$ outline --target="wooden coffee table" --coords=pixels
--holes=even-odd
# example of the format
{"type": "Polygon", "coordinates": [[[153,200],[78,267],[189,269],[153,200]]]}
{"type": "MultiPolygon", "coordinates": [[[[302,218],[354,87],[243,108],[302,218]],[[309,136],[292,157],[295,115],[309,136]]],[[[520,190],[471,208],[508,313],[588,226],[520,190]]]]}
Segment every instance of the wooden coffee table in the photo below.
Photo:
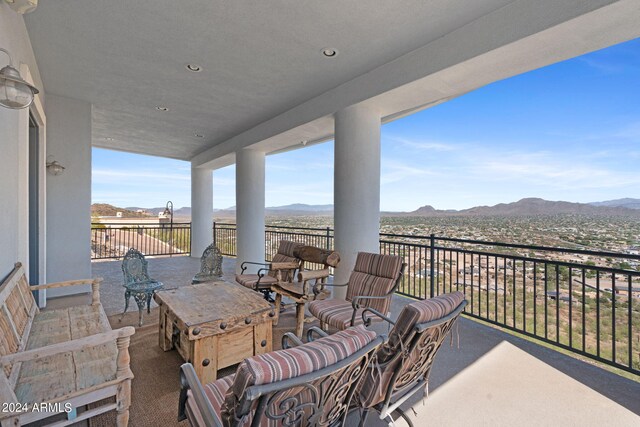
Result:
{"type": "Polygon", "coordinates": [[[217,379],[217,370],[237,363],[250,356],[272,351],[272,324],[275,314],[270,304],[264,300],[261,294],[234,283],[216,281],[156,292],[154,298],[160,307],[159,345],[165,351],[176,348],[185,361],[192,363],[200,380],[204,385],[217,379]]]}

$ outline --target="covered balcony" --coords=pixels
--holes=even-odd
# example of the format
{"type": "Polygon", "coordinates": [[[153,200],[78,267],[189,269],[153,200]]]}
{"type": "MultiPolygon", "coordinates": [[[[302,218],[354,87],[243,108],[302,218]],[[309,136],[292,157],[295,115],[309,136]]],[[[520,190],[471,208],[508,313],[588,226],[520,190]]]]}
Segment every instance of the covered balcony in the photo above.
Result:
{"type": "MultiPolygon", "coordinates": [[[[158,310],[155,306],[140,328],[133,312],[118,319],[124,303],[120,253],[91,222],[91,149],[96,147],[190,161],[192,223],[181,231],[171,223],[171,241],[138,248],[147,254],[151,273],[167,287],[187,287],[198,268],[200,255],[213,240],[224,253],[224,278],[231,283],[244,261],[271,260],[277,239],[284,237],[339,251],[342,260],[332,273],[333,283],[347,283],[359,251],[400,255],[409,266],[392,304],[392,317],[413,299],[428,299],[453,291],[463,291],[469,304],[452,335],[453,346],[444,345],[435,363],[425,404],[417,396],[403,405],[416,425],[498,424],[635,425],[640,417],[637,289],[638,273],[624,268],[589,264],[561,257],[551,248],[450,239],[446,236],[380,235],[380,126],[442,103],[494,82],[640,36],[640,3],[636,0],[506,0],[409,2],[401,7],[392,2],[257,2],[253,4],[220,1],[46,2],[0,0],[0,45],[23,80],[38,90],[32,101],[17,109],[0,107],[0,200],[0,276],[17,289],[13,264],[21,262],[30,286],[103,276],[99,305],[95,283],[83,282],[78,286],[34,288],[37,304],[26,314],[47,313],[79,303],[105,310],[94,322],[114,331],[97,334],[118,344],[112,361],[118,373],[101,397],[119,399],[97,410],[64,381],[51,382],[51,401],[68,392],[73,408],[49,408],[60,424],[187,425],[177,421],[180,355],[158,348],[158,310]],[[265,225],[265,156],[319,144],[334,139],[334,228],[326,231],[272,232],[265,225]],[[236,164],[236,224],[212,225],[214,192],[212,170],[236,164]],[[586,318],[593,314],[597,318],[594,332],[586,318]],[[112,258],[116,261],[92,262],[92,258],[112,258]]],[[[6,374],[0,377],[1,403],[18,403],[14,384],[39,352],[26,341],[30,330],[14,320],[4,321],[0,355],[6,374]]],[[[97,326],[83,320],[67,325],[75,351],[88,353],[91,336],[75,339],[75,334],[97,326]]],[[[292,309],[287,309],[272,336],[275,350],[283,333],[293,328],[292,309]]],[[[573,254],[638,260],[638,256],[578,251],[573,254]]],[[[11,98],[14,80],[0,79],[0,97],[11,98]]],[[[118,236],[119,243],[134,247],[130,230],[118,236]]],[[[20,425],[5,416],[1,425],[20,425]]],[[[337,289],[332,297],[344,298],[346,293],[337,289]]],[[[371,416],[370,425],[385,425],[371,416]]],[[[219,376],[234,373],[228,367],[219,376]]]]}

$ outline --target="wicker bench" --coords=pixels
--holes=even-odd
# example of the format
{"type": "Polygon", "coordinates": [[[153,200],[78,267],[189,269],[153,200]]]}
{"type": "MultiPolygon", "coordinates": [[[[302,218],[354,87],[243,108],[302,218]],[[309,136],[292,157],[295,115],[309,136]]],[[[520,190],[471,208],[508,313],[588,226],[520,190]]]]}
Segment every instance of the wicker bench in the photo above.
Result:
{"type": "Polygon", "coordinates": [[[3,406],[0,410],[0,425],[5,426],[16,426],[48,418],[59,413],[67,413],[67,420],[56,420],[57,425],[68,425],[114,409],[117,411],[117,426],[128,425],[132,372],[129,365],[128,342],[135,329],[129,326],[112,331],[99,299],[99,279],[77,280],[29,287],[23,266],[18,262],[7,278],[0,283],[0,401],[3,406]],[[73,307],[64,309],[39,311],[31,291],[83,284],[92,284],[92,300],[90,305],[73,307]],[[75,409],[108,398],[106,402],[78,414],[75,409]]]}

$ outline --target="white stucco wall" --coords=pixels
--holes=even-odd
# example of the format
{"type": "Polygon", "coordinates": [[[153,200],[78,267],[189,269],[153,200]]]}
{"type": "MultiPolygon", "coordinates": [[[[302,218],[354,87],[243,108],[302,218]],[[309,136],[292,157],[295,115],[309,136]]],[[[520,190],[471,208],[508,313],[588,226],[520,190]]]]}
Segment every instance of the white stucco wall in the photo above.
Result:
{"type": "MultiPolygon", "coordinates": [[[[91,103],[48,94],[46,107],[47,123],[47,153],[66,168],[62,174],[57,176],[48,175],[47,184],[47,277],[48,282],[88,278],[91,277],[90,242],[91,166],[91,103]]],[[[49,290],[47,298],[73,293],[90,291],[86,285],[85,289],[74,288],[49,290]]]]}
{"type": "MultiPolygon", "coordinates": [[[[28,270],[28,223],[25,219],[28,205],[28,162],[28,110],[11,110],[0,107],[0,201],[0,271],[0,278],[4,278],[12,269],[16,261],[21,261],[28,270]]],[[[43,86],[23,18],[11,10],[5,2],[0,2],[0,46],[11,53],[15,67],[21,69],[21,65],[27,65],[32,81],[43,93],[43,86]]],[[[0,53],[0,68],[8,64],[8,59],[4,53],[0,53]]],[[[40,99],[44,102],[44,95],[40,95],[40,99]]]]}

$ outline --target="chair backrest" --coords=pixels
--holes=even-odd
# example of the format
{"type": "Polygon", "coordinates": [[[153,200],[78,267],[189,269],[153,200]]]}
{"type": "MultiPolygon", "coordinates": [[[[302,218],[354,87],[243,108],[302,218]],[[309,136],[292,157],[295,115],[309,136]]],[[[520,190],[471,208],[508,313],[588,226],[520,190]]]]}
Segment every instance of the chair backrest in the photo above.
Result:
{"type": "MultiPolygon", "coordinates": [[[[388,294],[393,288],[401,277],[403,266],[403,258],[398,256],[359,252],[357,256],[354,268],[349,279],[346,298],[347,301],[352,301],[353,297],[358,296],[382,296],[388,294]]],[[[391,300],[391,295],[389,298],[378,300],[361,300],[361,306],[373,308],[384,314],[388,313],[391,300]]]]}
{"type": "MultiPolygon", "coordinates": [[[[25,348],[31,323],[38,310],[35,300],[30,290],[24,268],[21,263],[16,263],[14,269],[0,284],[0,356],[12,354],[25,348]]],[[[4,365],[4,374],[13,388],[17,379],[17,371],[13,365],[4,365]]]]}
{"type": "Polygon", "coordinates": [[[135,248],[130,248],[125,255],[122,262],[122,268],[125,284],[148,281],[150,280],[147,270],[147,262],[143,254],[135,248]]]}
{"type": "Polygon", "coordinates": [[[294,348],[272,352],[246,359],[239,366],[233,383],[227,392],[221,411],[223,424],[237,426],[252,425],[271,426],[294,425],[314,425],[333,426],[342,425],[345,421],[350,401],[373,354],[386,338],[359,326],[335,334],[294,348]]]}
{"type": "MultiPolygon", "coordinates": [[[[301,261],[295,257],[294,251],[299,247],[303,245],[301,243],[285,240],[281,240],[276,254],[273,257],[271,261],[275,263],[276,262],[295,262],[299,263],[301,261]]],[[[294,278],[295,271],[286,271],[282,270],[281,273],[281,281],[291,282],[294,278]]],[[[273,277],[277,277],[278,272],[274,271],[269,271],[268,275],[273,277]]]]}
{"type": "Polygon", "coordinates": [[[393,328],[390,333],[388,342],[381,346],[376,354],[377,366],[369,368],[376,371],[375,375],[367,375],[360,388],[359,395],[360,404],[365,407],[371,407],[383,401],[387,404],[394,394],[407,390],[409,386],[419,381],[427,382],[434,358],[445,337],[466,305],[464,294],[460,292],[448,293],[430,299],[414,302],[405,306],[402,310],[393,328]]]}
{"type": "Polygon", "coordinates": [[[205,249],[202,255],[201,260],[201,264],[200,271],[197,276],[222,276],[222,257],[221,252],[213,242],[205,249]]]}

